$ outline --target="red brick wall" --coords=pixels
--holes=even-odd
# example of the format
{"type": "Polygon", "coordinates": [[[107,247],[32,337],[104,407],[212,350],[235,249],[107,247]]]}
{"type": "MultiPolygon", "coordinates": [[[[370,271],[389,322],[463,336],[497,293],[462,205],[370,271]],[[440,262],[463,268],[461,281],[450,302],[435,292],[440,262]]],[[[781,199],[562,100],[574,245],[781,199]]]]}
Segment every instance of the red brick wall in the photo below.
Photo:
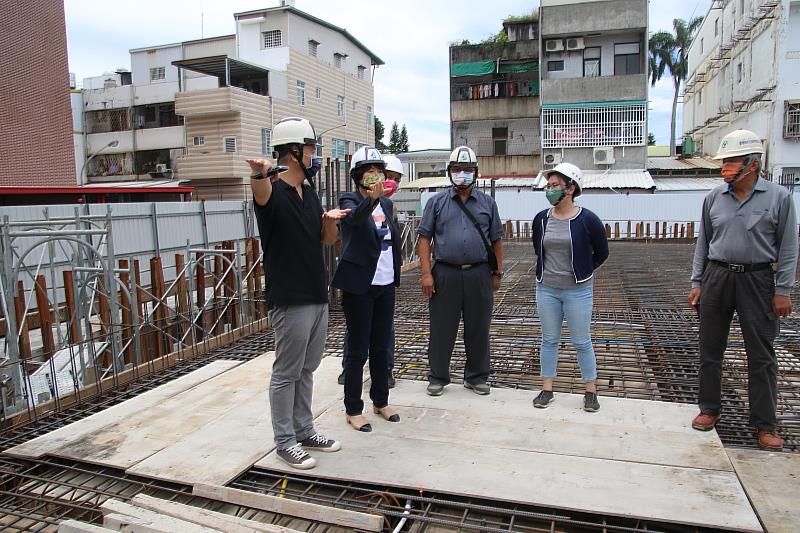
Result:
{"type": "Polygon", "coordinates": [[[69,89],[66,31],[63,0],[0,0],[0,118],[0,186],[76,186],[72,122],[69,89]]]}

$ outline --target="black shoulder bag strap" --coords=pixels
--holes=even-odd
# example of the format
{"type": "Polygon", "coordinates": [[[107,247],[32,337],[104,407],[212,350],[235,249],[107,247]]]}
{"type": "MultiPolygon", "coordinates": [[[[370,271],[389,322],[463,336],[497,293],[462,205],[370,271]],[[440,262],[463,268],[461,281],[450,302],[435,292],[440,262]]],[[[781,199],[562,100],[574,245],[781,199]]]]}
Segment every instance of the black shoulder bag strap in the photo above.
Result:
{"type": "Polygon", "coordinates": [[[487,238],[481,229],[479,224],[474,216],[469,209],[467,209],[463,201],[459,197],[455,201],[471,222],[481,237],[482,240],[487,252],[488,262],[491,272],[496,272],[498,269],[498,265],[497,258],[487,238]]]}

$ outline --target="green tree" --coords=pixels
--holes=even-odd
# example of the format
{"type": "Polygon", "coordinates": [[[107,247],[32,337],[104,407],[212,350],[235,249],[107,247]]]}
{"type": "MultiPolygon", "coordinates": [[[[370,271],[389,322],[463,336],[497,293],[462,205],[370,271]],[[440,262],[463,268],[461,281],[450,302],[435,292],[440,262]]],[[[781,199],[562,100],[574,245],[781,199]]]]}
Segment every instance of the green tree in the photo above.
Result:
{"type": "Polygon", "coordinates": [[[390,153],[395,154],[399,153],[400,143],[400,133],[399,128],[396,121],[392,125],[390,132],[390,137],[389,141],[388,150],[390,153]]]}
{"type": "Polygon", "coordinates": [[[387,148],[383,142],[383,138],[385,133],[385,128],[381,120],[376,116],[374,118],[375,142],[375,147],[380,151],[385,151],[387,148]]]}
{"type": "Polygon", "coordinates": [[[682,19],[673,19],[673,33],[665,31],[660,31],[652,35],[649,40],[649,76],[653,86],[660,80],[668,69],[673,79],[674,92],[671,121],[670,155],[675,155],[675,134],[677,105],[681,84],[686,79],[688,68],[688,49],[703,19],[702,17],[696,17],[688,22],[682,19]]]}
{"type": "Polygon", "coordinates": [[[655,135],[651,132],[648,132],[648,143],[646,143],[650,146],[652,146],[656,145],[656,139],[655,135]]]}
{"type": "Polygon", "coordinates": [[[399,134],[398,145],[398,153],[408,152],[409,148],[409,143],[407,129],[404,123],[399,134]]]}

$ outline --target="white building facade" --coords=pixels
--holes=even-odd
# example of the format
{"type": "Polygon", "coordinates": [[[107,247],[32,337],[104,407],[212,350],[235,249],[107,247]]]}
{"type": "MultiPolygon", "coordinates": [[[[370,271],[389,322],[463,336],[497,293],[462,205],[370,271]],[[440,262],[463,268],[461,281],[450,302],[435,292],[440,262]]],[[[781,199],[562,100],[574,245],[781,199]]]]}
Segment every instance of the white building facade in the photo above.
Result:
{"type": "Polygon", "coordinates": [[[766,147],[765,169],[774,181],[790,186],[800,183],[800,75],[800,0],[728,0],[713,2],[689,50],[689,67],[684,98],[683,124],[684,136],[692,138],[697,154],[715,155],[722,137],[736,129],[750,129],[761,137],[766,147]]]}

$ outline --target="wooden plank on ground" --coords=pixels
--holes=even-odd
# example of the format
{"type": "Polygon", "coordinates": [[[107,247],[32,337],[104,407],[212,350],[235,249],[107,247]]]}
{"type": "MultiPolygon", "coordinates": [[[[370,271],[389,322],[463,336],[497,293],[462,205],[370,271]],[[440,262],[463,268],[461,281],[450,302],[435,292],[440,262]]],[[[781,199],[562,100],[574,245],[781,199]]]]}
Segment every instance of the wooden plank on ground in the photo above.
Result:
{"type": "MultiPolygon", "coordinates": [[[[216,485],[224,485],[252,466],[258,460],[274,449],[273,436],[267,390],[271,373],[271,368],[261,373],[262,390],[245,401],[230,405],[230,409],[196,431],[129,468],[126,473],[186,484],[202,483],[216,485]]],[[[315,418],[333,404],[340,403],[343,396],[343,387],[337,383],[337,377],[341,370],[341,358],[325,357],[314,375],[314,392],[312,410],[315,418]]]]}
{"type": "Polygon", "coordinates": [[[364,513],[278,497],[265,494],[218,486],[198,484],[193,487],[194,495],[216,500],[301,518],[363,530],[372,531],[381,531],[384,521],[384,516],[364,513]]]}
{"type": "Polygon", "coordinates": [[[118,500],[108,499],[100,507],[104,515],[104,526],[116,528],[120,531],[134,531],[138,533],[143,529],[147,531],[158,532],[205,533],[211,533],[225,530],[202,526],[192,522],[164,515],[157,512],[141,508],[118,500]]]}
{"type": "MultiPolygon", "coordinates": [[[[377,416],[366,415],[374,419],[373,426],[381,427],[381,433],[400,438],[406,437],[441,442],[485,442],[493,447],[664,465],[729,471],[733,469],[716,432],[684,432],[681,427],[652,429],[636,425],[597,423],[599,413],[587,413],[580,409],[557,409],[554,403],[549,409],[536,409],[526,400],[518,408],[498,409],[491,402],[471,401],[475,394],[462,388],[450,396],[462,398],[460,403],[471,402],[469,409],[439,409],[440,398],[421,396],[413,402],[427,407],[408,407],[397,403],[408,397],[393,394],[390,400],[405,423],[385,425],[377,416]]],[[[583,397],[576,395],[558,395],[567,399],[565,403],[582,402],[583,397]]],[[[419,395],[424,395],[424,384],[418,382],[411,385],[419,389],[419,395]]],[[[530,394],[517,391],[504,396],[518,395],[526,399],[530,394]]],[[[408,389],[408,383],[399,383],[398,388],[408,389]]],[[[617,407],[621,403],[617,402],[605,407],[617,407]]],[[[344,419],[345,413],[342,409],[338,416],[344,419]]]]}
{"type": "Polygon", "coordinates": [[[59,523],[58,533],[108,533],[117,530],[110,529],[100,526],[75,520],[66,520],[59,523]]]}
{"type": "Polygon", "coordinates": [[[77,441],[71,442],[52,452],[58,456],[122,469],[126,469],[187,436],[236,406],[245,402],[264,387],[263,378],[273,363],[275,353],[269,352],[150,407],[146,411],[134,413],[124,419],[82,436],[77,441]]]}
{"type": "Polygon", "coordinates": [[[201,508],[140,494],[133,498],[131,502],[135,506],[157,512],[161,514],[188,521],[201,525],[218,529],[230,533],[250,533],[254,532],[273,533],[301,533],[296,530],[272,524],[267,524],[201,508]]]}
{"type": "Polygon", "coordinates": [[[800,532],[800,509],[797,504],[797,498],[800,493],[800,454],[770,452],[758,450],[732,449],[727,451],[743,486],[766,530],[770,532],[800,532]]]}
{"type": "MultiPolygon", "coordinates": [[[[341,414],[338,409],[331,409],[317,419],[317,429],[335,436],[343,445],[335,461],[320,461],[312,472],[315,477],[399,487],[418,487],[424,490],[562,509],[714,528],[723,528],[741,531],[762,531],[734,472],[659,465],[511,449],[496,446],[491,435],[483,435],[481,440],[471,438],[436,441],[404,437],[399,430],[413,424],[413,416],[396,424],[373,419],[373,432],[367,434],[342,430],[341,414]]],[[[255,465],[275,471],[290,473],[293,469],[278,459],[274,452],[255,465]]],[[[454,424],[469,415],[471,402],[464,402],[464,407],[448,410],[454,424]]],[[[660,435],[655,430],[650,438],[639,443],[648,448],[660,435]]],[[[520,431],[517,423],[504,428],[503,433],[520,431]]],[[[530,401],[530,394],[516,391],[530,401]]],[[[414,431],[410,426],[404,428],[409,435],[414,431]]]]}
{"type": "Polygon", "coordinates": [[[241,364],[239,361],[217,360],[170,382],[76,422],[48,433],[5,451],[7,455],[25,458],[36,458],[53,453],[64,446],[77,441],[84,436],[113,425],[134,414],[144,412],[193,387],[241,364]]]}

